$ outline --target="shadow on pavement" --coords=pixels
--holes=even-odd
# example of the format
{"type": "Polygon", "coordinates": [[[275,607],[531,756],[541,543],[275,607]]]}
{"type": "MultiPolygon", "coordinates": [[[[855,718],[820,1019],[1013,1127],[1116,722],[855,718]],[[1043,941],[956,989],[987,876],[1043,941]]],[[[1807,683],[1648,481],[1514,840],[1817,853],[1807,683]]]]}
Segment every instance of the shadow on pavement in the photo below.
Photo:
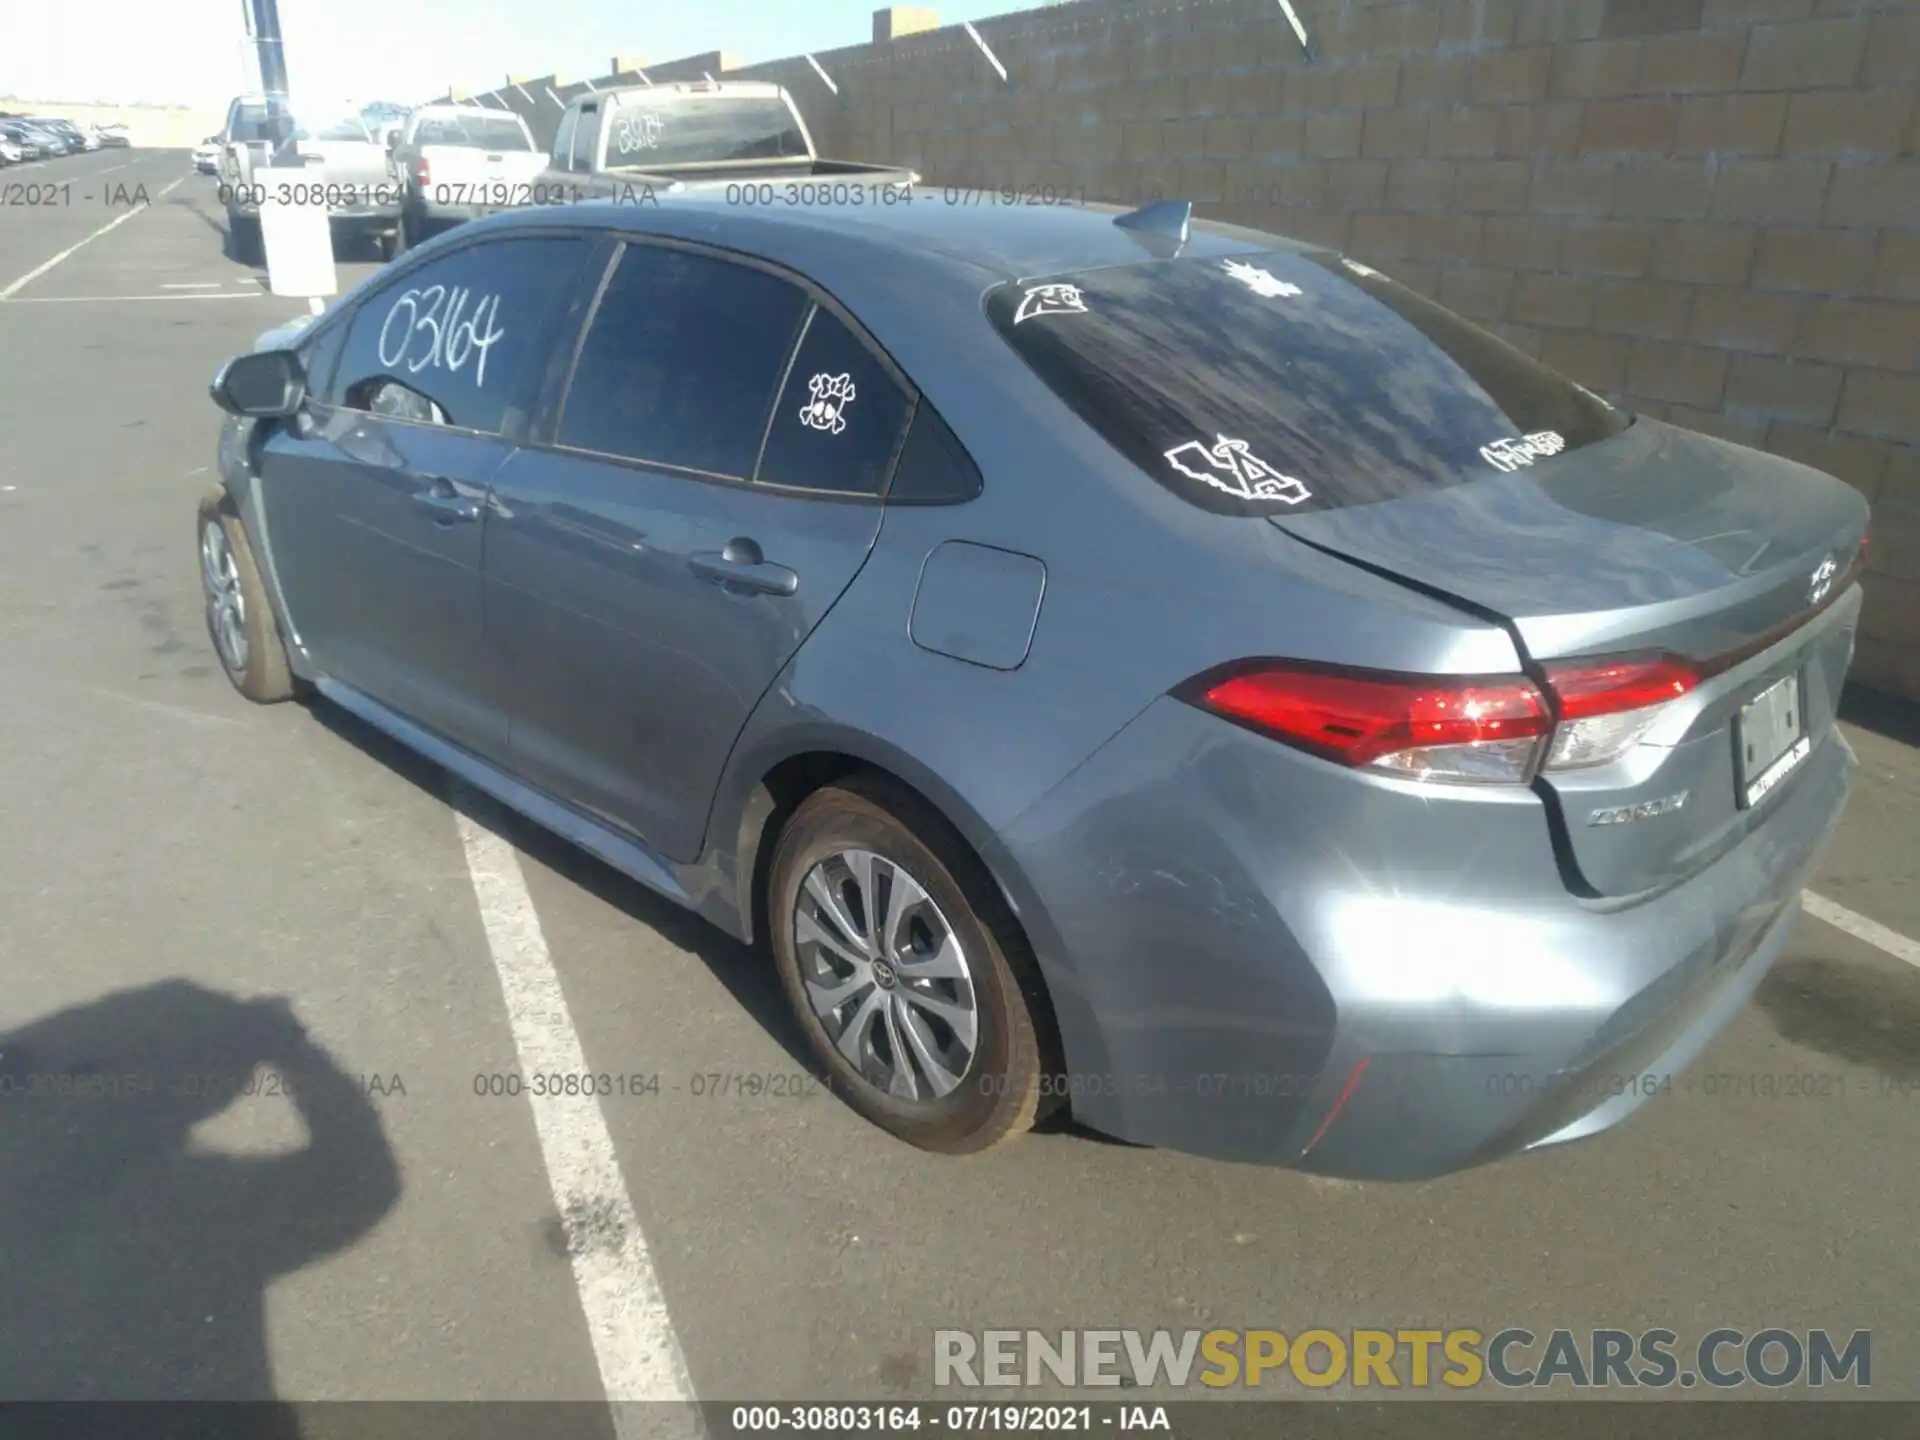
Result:
{"type": "Polygon", "coordinates": [[[1920,747],[1920,705],[1883,692],[1870,689],[1857,684],[1848,684],[1843,694],[1838,716],[1841,720],[1911,747],[1920,747]]]}
{"type": "Polygon", "coordinates": [[[819,1073],[784,994],[771,957],[763,946],[746,946],[703,919],[660,896],[585,851],[463,785],[456,785],[445,771],[350,714],[322,701],[308,707],[316,720],[409,782],[455,805],[508,840],[518,851],[655,932],[670,944],[699,958],[745,1011],[808,1073],[819,1073]]]}
{"type": "Polygon", "coordinates": [[[1920,1095],[1920,976],[1894,969],[1867,968],[1827,958],[1797,958],[1782,963],[1764,980],[1754,1000],[1784,1039],[1876,1071],[1900,1093],[1920,1095]]]}
{"type": "MultiPolygon", "coordinates": [[[[735,1000],[802,1068],[817,1076],[821,1073],[793,1016],[766,947],[745,945],[550,831],[450,780],[446,772],[348,713],[321,701],[310,706],[310,713],[333,732],[421,788],[447,799],[451,783],[456,793],[451,803],[508,839],[517,850],[655,932],[671,944],[698,957],[735,1000]]],[[[1145,1148],[1083,1127],[1064,1107],[1036,1125],[1036,1133],[1065,1135],[1112,1147],[1145,1148]]]]}
{"type": "MultiPolygon", "coordinates": [[[[85,1400],[274,1401],[276,1393],[264,1328],[265,1288],[276,1278],[346,1247],[376,1226],[401,1194],[397,1165],[367,1093],[310,1038],[283,999],[247,1001],[181,979],[106,995],[0,1035],[0,1401],[85,1400]],[[291,1154],[245,1155],[200,1148],[192,1128],[233,1106],[251,1104],[265,1094],[298,1110],[307,1142],[291,1154]]],[[[294,1438],[301,1427],[288,1405],[256,1404],[217,1413],[196,1410],[196,1433],[294,1438]]]]}

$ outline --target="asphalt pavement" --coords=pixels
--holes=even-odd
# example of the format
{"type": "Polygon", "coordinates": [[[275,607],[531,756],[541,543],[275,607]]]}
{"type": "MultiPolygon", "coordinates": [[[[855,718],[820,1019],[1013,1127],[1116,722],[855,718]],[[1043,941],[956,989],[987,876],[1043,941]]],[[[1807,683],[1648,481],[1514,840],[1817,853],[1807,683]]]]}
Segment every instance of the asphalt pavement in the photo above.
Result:
{"type": "Polygon", "coordinates": [[[806,1074],[770,964],[580,853],[455,791],[438,773],[326,706],[251,706],[223,680],[201,620],[191,511],[212,477],[217,419],[204,388],[219,362],[305,305],[266,294],[262,275],[226,257],[216,187],[178,152],[106,152],[0,173],[0,184],[69,187],[0,215],[0,931],[0,1053],[8,1073],[203,1074],[197,1092],[135,1107],[109,1096],[0,1100],[0,1329],[0,1399],[100,1394],[302,1399],[599,1399],[622,1342],[598,1336],[593,1244],[658,1289],[624,1298],[699,1396],[791,1400],[929,1395],[935,1330],[1266,1327],[1670,1328],[1688,1337],[1719,1327],[1872,1330],[1875,1395],[1920,1400],[1920,959],[1920,832],[1920,754],[1911,711],[1862,702],[1847,730],[1863,764],[1854,800],[1812,889],[1851,930],[1808,915],[1760,994],[1675,1090],[1602,1139],[1421,1185],[1349,1185],[1126,1146],[1060,1126],[972,1160],[933,1158],[895,1142],[804,1080],[750,1098],[731,1077],[806,1074]],[[552,1132],[525,1095],[476,1093],[519,1068],[528,1033],[503,984],[506,942],[564,996],[535,1020],[600,1074],[657,1079],[600,1099],[598,1129],[552,1132]],[[603,1137],[618,1172],[574,1214],[555,1164],[591,1168],[603,1137]],[[1704,1077],[1830,1076],[1812,1096],[1704,1077]],[[238,1093],[260,1063],[296,1077],[296,1093],[238,1093]]]}

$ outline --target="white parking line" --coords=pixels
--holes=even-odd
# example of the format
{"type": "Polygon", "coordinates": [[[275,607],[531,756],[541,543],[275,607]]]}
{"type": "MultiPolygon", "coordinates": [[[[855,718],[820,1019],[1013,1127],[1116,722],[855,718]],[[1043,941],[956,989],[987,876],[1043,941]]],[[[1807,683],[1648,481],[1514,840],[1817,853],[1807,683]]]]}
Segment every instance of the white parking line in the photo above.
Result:
{"type": "Polygon", "coordinates": [[[1811,891],[1804,891],[1802,899],[1804,911],[1827,924],[1853,936],[1914,967],[1920,968],[1920,943],[1811,891]]]}
{"type": "MultiPolygon", "coordinates": [[[[624,1403],[659,1400],[691,1402],[695,1395],[601,1109],[593,1096],[538,1095],[527,1091],[551,1190],[564,1229],[576,1282],[616,1430],[624,1435],[650,1433],[643,1412],[624,1403]]],[[[455,786],[456,819],[488,943],[502,989],[521,1068],[526,1073],[586,1073],[586,1062],[513,846],[464,810],[465,790],[455,786]]]]}
{"type": "Polygon", "coordinates": [[[186,282],[164,283],[160,288],[165,291],[188,290],[202,290],[219,289],[219,282],[186,282]]]}
{"type": "Polygon", "coordinates": [[[179,185],[182,180],[177,180],[157,193],[153,200],[130,209],[10,284],[0,292],[0,301],[9,300],[27,285],[49,271],[82,248],[143,211],[179,185]]]}

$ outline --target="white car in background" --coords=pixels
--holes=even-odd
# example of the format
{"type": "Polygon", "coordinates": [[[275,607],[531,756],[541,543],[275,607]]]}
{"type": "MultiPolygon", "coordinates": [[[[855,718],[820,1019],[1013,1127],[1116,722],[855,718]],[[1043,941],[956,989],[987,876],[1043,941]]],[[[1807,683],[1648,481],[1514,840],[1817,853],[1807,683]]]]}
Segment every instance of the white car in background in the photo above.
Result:
{"type": "Polygon", "coordinates": [[[221,151],[219,136],[208,136],[203,143],[194,149],[192,157],[194,167],[197,173],[210,175],[218,173],[221,151]]]}

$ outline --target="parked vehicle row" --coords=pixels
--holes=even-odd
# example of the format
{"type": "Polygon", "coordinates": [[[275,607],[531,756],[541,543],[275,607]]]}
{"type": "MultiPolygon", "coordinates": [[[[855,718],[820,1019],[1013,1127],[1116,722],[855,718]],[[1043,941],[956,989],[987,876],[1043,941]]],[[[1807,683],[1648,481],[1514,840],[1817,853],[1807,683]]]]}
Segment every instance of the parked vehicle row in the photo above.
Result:
{"type": "Polygon", "coordinates": [[[395,124],[352,115],[311,124],[312,117],[271,113],[264,95],[236,96],[223,129],[193,153],[196,170],[219,174],[235,258],[261,264],[259,210],[269,199],[325,204],[338,244],[371,237],[385,260],[468,220],[511,209],[601,199],[635,203],[668,195],[736,189],[743,183],[786,181],[867,189],[915,184],[918,174],[899,167],[822,158],[789,92],[770,82],[700,82],[603,90],[578,97],[566,107],[549,151],[541,152],[524,118],[507,111],[476,105],[436,104],[416,108],[395,124]]]}
{"type": "Polygon", "coordinates": [[[8,166],[76,154],[127,143],[124,128],[119,126],[83,128],[73,121],[54,117],[0,114],[0,166],[8,166]]]}
{"type": "Polygon", "coordinates": [[[1697,1056],[1779,956],[1856,769],[1835,717],[1859,618],[1868,508],[1853,488],[1799,464],[1622,410],[1389,276],[1333,250],[1192,217],[1190,204],[964,209],[922,201],[739,206],[714,179],[773,166],[828,175],[800,134],[733,140],[728,108],[604,95],[573,106],[556,149],[586,184],[685,174],[652,205],[606,200],[476,218],[368,278],[315,320],[270,333],[216,377],[221,484],[201,501],[197,529],[209,634],[231,683],[257,702],[307,695],[340,706],[742,940],[763,946],[820,1070],[863,1116],[928,1150],[979,1151],[1064,1105],[1087,1126],[1133,1141],[1362,1179],[1417,1179],[1603,1132],[1630,1113],[1697,1056]]]}

